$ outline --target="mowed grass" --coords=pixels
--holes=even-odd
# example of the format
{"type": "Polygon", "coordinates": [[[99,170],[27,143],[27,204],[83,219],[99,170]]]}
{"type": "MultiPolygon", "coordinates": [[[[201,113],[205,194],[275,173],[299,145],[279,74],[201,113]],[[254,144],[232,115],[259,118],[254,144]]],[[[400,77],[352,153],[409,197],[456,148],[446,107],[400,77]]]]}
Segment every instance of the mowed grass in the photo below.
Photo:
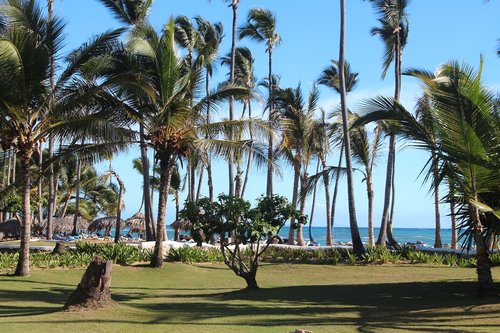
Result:
{"type": "MultiPolygon", "coordinates": [[[[498,332],[500,327],[500,298],[477,298],[475,291],[475,269],[409,265],[360,266],[278,265],[266,264],[259,268],[258,280],[262,289],[255,292],[243,291],[244,281],[220,264],[194,265],[168,263],[161,271],[143,267],[114,267],[112,277],[112,293],[115,304],[105,310],[82,312],[62,312],[62,306],[81,278],[84,270],[34,270],[29,278],[0,275],[0,332],[65,332],[238,332],[289,332],[299,328],[315,332],[498,332]]],[[[493,269],[494,278],[500,278],[500,266],[493,269]]]]}

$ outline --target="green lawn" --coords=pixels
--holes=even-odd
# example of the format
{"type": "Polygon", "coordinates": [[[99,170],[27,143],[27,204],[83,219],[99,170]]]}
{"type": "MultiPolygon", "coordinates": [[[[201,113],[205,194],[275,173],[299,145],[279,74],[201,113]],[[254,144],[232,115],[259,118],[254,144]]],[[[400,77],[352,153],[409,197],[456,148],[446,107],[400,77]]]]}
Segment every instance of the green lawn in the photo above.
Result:
{"type": "MultiPolygon", "coordinates": [[[[221,265],[193,265],[169,263],[161,270],[138,267],[113,267],[112,295],[117,304],[105,310],[84,312],[60,312],[62,305],[81,278],[84,270],[33,270],[30,278],[22,278],[0,275],[0,327],[2,332],[138,332],[243,332],[289,332],[299,327],[315,332],[498,332],[500,325],[500,298],[480,299],[475,295],[475,269],[470,269],[408,265],[394,266],[370,266],[264,265],[259,269],[258,280],[262,289],[256,292],[241,291],[245,282],[221,265]]],[[[492,270],[496,279],[500,278],[500,266],[492,270]]]]}

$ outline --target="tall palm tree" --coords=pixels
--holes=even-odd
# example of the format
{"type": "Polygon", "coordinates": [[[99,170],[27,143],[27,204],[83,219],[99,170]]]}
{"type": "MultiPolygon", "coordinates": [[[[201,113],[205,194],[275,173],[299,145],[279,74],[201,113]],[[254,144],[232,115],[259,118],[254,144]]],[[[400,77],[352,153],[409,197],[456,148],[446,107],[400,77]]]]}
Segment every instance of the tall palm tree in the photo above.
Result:
{"type": "MultiPolygon", "coordinates": [[[[374,197],[373,182],[373,168],[381,147],[381,135],[379,127],[376,127],[370,141],[368,132],[365,126],[357,126],[350,130],[351,134],[353,159],[359,164],[363,166],[364,171],[358,170],[362,172],[364,177],[363,181],[366,183],[367,196],[368,200],[368,245],[373,246],[375,245],[373,222],[373,201],[374,197]]],[[[352,121],[353,123],[358,116],[355,114],[351,114],[352,121]]]]}
{"type": "MultiPolygon", "coordinates": [[[[238,7],[241,0],[223,0],[226,2],[230,2],[230,6],[232,9],[232,18],[231,41],[231,56],[230,77],[229,81],[231,85],[235,83],[235,60],[236,50],[237,28],[237,21],[238,7]]],[[[230,153],[228,157],[228,166],[229,171],[228,173],[229,193],[230,197],[234,195],[234,171],[233,167],[234,161],[234,156],[230,153]]],[[[231,122],[234,118],[234,95],[229,100],[229,119],[231,122]]],[[[230,138],[232,141],[232,131],[230,138]]]]}
{"type": "Polygon", "coordinates": [[[198,149],[212,149],[220,155],[227,157],[229,152],[234,153],[234,148],[239,147],[241,143],[199,138],[209,129],[216,130],[215,135],[233,126],[247,126],[251,122],[231,121],[214,122],[208,125],[202,120],[202,112],[208,104],[213,109],[231,96],[239,96],[248,94],[246,89],[229,85],[224,86],[207,96],[199,98],[202,70],[195,68],[186,68],[177,57],[174,45],[174,20],[167,23],[160,36],[151,26],[144,25],[133,30],[127,46],[131,53],[142,59],[142,71],[147,74],[154,92],[150,97],[148,104],[149,112],[145,114],[144,125],[149,137],[147,144],[155,151],[155,155],[160,167],[160,178],[157,223],[157,233],[154,256],[151,263],[153,267],[162,267],[163,263],[162,250],[162,235],[165,235],[165,221],[167,197],[173,171],[178,160],[187,156],[198,149]]]}
{"type": "Polygon", "coordinates": [[[123,122],[118,121],[113,115],[115,105],[103,106],[103,98],[109,94],[109,81],[98,72],[104,69],[96,66],[100,54],[109,51],[121,31],[109,32],[97,37],[68,56],[68,67],[61,73],[55,88],[58,103],[51,109],[47,108],[50,85],[50,56],[48,44],[52,44],[55,51],[59,51],[63,40],[62,35],[63,25],[60,19],[53,18],[49,22],[34,1],[9,0],[2,8],[8,19],[7,28],[0,37],[0,117],[15,141],[13,143],[20,161],[20,176],[23,200],[21,250],[15,274],[23,276],[29,275],[29,245],[31,230],[30,188],[31,184],[30,170],[30,161],[34,151],[51,133],[65,139],[72,136],[77,139],[84,137],[97,139],[96,143],[105,142],[128,141],[129,131],[122,129],[123,122]],[[87,80],[91,75],[92,81],[87,80]]]}
{"type": "MultiPolygon", "coordinates": [[[[317,108],[319,93],[317,89],[312,90],[307,101],[303,97],[300,84],[294,89],[290,88],[275,90],[274,95],[275,107],[280,113],[280,128],[283,133],[282,141],[279,146],[280,155],[284,156],[290,163],[293,167],[294,173],[294,177],[292,199],[292,203],[296,208],[299,204],[301,213],[304,214],[305,204],[305,192],[300,189],[306,186],[307,178],[307,171],[309,164],[319,145],[317,141],[318,135],[316,135],[317,126],[314,118],[314,114],[317,108]]],[[[295,228],[297,231],[297,235],[296,240],[298,245],[304,245],[303,233],[301,224],[296,224],[293,219],[290,224],[288,241],[290,245],[294,243],[295,228]]]]}
{"type": "MultiPolygon", "coordinates": [[[[223,27],[221,23],[212,24],[199,16],[195,18],[197,25],[197,30],[200,37],[197,48],[198,56],[196,62],[202,64],[205,70],[205,93],[207,97],[210,93],[210,80],[213,74],[213,70],[214,64],[218,57],[219,48],[223,38],[223,27]]],[[[212,164],[210,154],[206,153],[206,165],[208,180],[209,197],[212,201],[214,197],[213,183],[212,164]]],[[[198,200],[203,178],[203,169],[201,169],[196,200],[198,200]]],[[[206,123],[209,124],[211,116],[209,103],[206,108],[206,123]]],[[[209,133],[206,133],[205,138],[209,139],[209,133]]]]}
{"type": "MultiPolygon", "coordinates": [[[[471,66],[454,63],[442,65],[436,74],[420,70],[410,70],[409,74],[419,79],[423,84],[425,96],[429,104],[428,110],[432,120],[432,130],[425,126],[393,99],[379,97],[367,102],[368,115],[364,116],[364,122],[383,119],[398,123],[400,135],[415,141],[415,146],[434,153],[441,162],[439,180],[446,179],[452,185],[446,200],[457,203],[459,207],[457,215],[461,221],[460,232],[465,247],[470,248],[474,243],[476,248],[478,283],[478,291],[483,294],[493,294],[494,285],[492,279],[486,240],[492,235],[499,234],[500,210],[498,197],[500,180],[500,121],[495,102],[495,94],[481,84],[481,69],[476,72],[471,66]]],[[[432,155],[430,159],[428,174],[433,176],[432,155]]],[[[431,186],[438,186],[437,182],[433,181],[431,186]]]]}
{"type": "MultiPolygon", "coordinates": [[[[344,153],[344,141],[342,138],[341,141],[339,157],[335,179],[334,191],[331,206],[329,205],[330,201],[329,190],[327,186],[329,182],[329,176],[328,172],[324,172],[329,168],[326,164],[326,157],[322,158],[323,173],[325,188],[325,195],[327,198],[326,204],[327,228],[327,239],[326,241],[328,246],[332,246],[333,224],[334,226],[335,211],[342,161],[344,153]]],[[[339,69],[339,62],[335,60],[331,60],[331,64],[324,69],[317,81],[318,84],[331,88],[340,94],[339,69]]],[[[359,73],[353,72],[350,69],[350,64],[345,60],[345,66],[346,94],[350,93],[355,87],[357,85],[359,73]]]]}
{"type": "MultiPolygon", "coordinates": [[[[109,9],[116,18],[129,29],[131,29],[136,26],[139,26],[147,22],[147,16],[154,0],[99,0],[105,7],[109,9]]],[[[155,239],[154,224],[151,195],[150,176],[149,171],[150,171],[148,154],[145,142],[145,132],[143,123],[139,121],[139,130],[141,159],[144,166],[143,179],[143,191],[145,219],[146,233],[146,240],[151,241],[155,239]]],[[[143,112],[145,110],[139,110],[139,112],[143,112]]]]}
{"type": "MultiPolygon", "coordinates": [[[[411,0],[369,0],[379,16],[378,20],[381,26],[372,29],[372,34],[380,36],[385,45],[382,78],[385,77],[390,66],[394,61],[394,70],[395,84],[394,99],[399,102],[401,89],[401,72],[402,56],[403,50],[407,42],[409,28],[408,17],[406,10],[411,0]]],[[[376,243],[385,247],[386,235],[391,246],[397,247],[398,245],[392,234],[392,219],[395,196],[394,191],[394,168],[396,148],[396,133],[389,132],[389,148],[386,173],[386,178],[384,198],[384,205],[379,236],[376,243]],[[390,208],[391,204],[391,196],[392,198],[392,208],[390,208]]]]}
{"type": "MultiPolygon", "coordinates": [[[[235,81],[237,84],[247,88],[249,92],[247,96],[242,99],[243,107],[241,118],[245,118],[246,111],[248,110],[248,118],[252,118],[252,105],[253,93],[256,87],[256,83],[257,79],[254,75],[254,62],[255,60],[250,49],[246,47],[238,47],[235,51],[235,81]]],[[[237,172],[235,193],[237,197],[243,197],[244,195],[249,176],[249,173],[252,161],[252,151],[250,151],[247,161],[244,180],[242,185],[241,176],[242,173],[241,168],[242,159],[240,157],[237,161],[237,172]]],[[[221,59],[223,65],[230,65],[231,58],[230,53],[221,59]]],[[[253,140],[252,131],[249,134],[251,140],[253,140]]]]}
{"type": "Polygon", "coordinates": [[[360,257],[365,253],[365,249],[361,240],[357,223],[355,205],[354,192],[353,171],[351,159],[351,149],[350,136],[348,130],[349,124],[347,102],[347,98],[345,62],[345,43],[346,15],[345,0],[340,0],[340,29],[339,62],[338,66],[339,72],[339,81],[342,119],[342,125],[344,136],[347,175],[349,216],[351,236],[353,246],[353,250],[356,256],[360,257]]]}
{"type": "MultiPolygon", "coordinates": [[[[266,43],[266,51],[268,54],[268,80],[269,84],[268,103],[267,107],[269,112],[268,123],[269,127],[272,128],[272,115],[274,106],[273,103],[273,92],[274,88],[272,76],[273,76],[272,59],[273,51],[281,42],[281,37],[276,31],[276,17],[272,12],[266,9],[259,8],[255,8],[250,10],[247,17],[247,23],[239,28],[239,38],[242,39],[247,37],[261,43],[266,43]]],[[[268,140],[268,160],[269,158],[267,175],[266,196],[273,196],[273,138],[271,135],[268,140]]]]}

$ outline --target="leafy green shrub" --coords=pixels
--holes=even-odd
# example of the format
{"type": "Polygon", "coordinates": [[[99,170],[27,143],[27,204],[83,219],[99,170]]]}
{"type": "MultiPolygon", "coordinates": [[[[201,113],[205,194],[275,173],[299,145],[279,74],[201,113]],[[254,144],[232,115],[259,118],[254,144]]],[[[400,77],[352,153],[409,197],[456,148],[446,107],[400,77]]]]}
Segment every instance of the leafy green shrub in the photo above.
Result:
{"type": "Polygon", "coordinates": [[[113,244],[102,244],[83,242],[76,242],[76,253],[84,253],[91,256],[101,256],[107,260],[111,260],[115,263],[122,265],[129,265],[135,262],[140,262],[144,261],[148,257],[145,252],[141,249],[137,247],[128,245],[123,243],[113,244]]]}
{"type": "Polygon", "coordinates": [[[355,253],[348,250],[347,253],[347,255],[346,259],[348,263],[352,265],[356,264],[357,260],[356,254],[355,253]]]}
{"type": "Polygon", "coordinates": [[[19,257],[19,253],[3,252],[1,253],[0,254],[0,270],[10,270],[15,268],[19,257]]]}
{"type": "Polygon", "coordinates": [[[215,248],[186,247],[181,247],[176,249],[174,248],[170,248],[167,254],[167,260],[178,262],[189,263],[219,262],[223,262],[223,257],[219,249],[215,248]]]}
{"type": "Polygon", "coordinates": [[[500,252],[498,252],[490,254],[490,258],[491,266],[500,266],[500,252]]]}

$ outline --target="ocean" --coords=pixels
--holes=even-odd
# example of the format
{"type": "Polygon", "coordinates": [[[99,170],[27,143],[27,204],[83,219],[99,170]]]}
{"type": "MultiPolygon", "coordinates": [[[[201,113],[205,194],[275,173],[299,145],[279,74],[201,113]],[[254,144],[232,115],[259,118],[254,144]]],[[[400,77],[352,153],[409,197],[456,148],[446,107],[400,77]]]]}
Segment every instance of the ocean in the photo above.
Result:
{"type": "MultiPolygon", "coordinates": [[[[400,244],[421,242],[431,246],[434,244],[435,233],[435,229],[411,228],[393,228],[393,234],[395,238],[400,244]]],[[[346,227],[334,227],[333,232],[333,240],[335,244],[343,243],[351,242],[350,228],[346,227]]],[[[312,234],[313,240],[323,246],[326,245],[326,227],[312,227],[312,234]]],[[[451,229],[441,229],[441,239],[443,244],[451,244],[451,229]]],[[[359,227],[359,231],[363,242],[368,243],[368,228],[359,227]]],[[[284,238],[288,238],[289,227],[283,227],[280,232],[279,235],[284,238]]],[[[310,241],[309,234],[309,228],[306,226],[303,230],[304,238],[306,242],[310,241]]],[[[173,239],[174,231],[167,225],[167,232],[169,239],[173,239]]],[[[379,228],[374,229],[375,240],[377,239],[379,228]]]]}

